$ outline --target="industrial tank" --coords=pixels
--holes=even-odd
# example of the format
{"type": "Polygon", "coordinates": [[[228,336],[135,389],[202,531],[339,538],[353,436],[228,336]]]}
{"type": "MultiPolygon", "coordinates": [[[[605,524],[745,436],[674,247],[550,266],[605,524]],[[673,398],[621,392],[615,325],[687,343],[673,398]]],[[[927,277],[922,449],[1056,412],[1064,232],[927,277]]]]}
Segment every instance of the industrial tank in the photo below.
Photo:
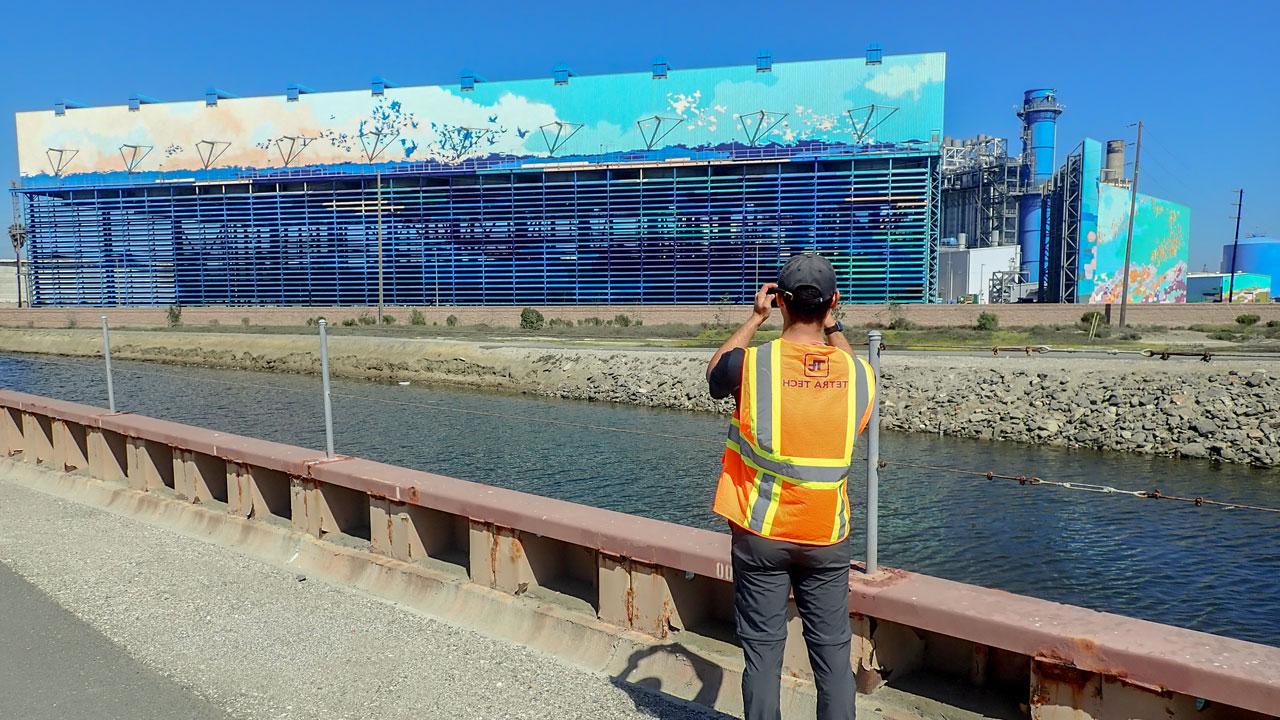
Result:
{"type": "Polygon", "coordinates": [[[1028,90],[1024,93],[1024,104],[1017,114],[1023,122],[1022,138],[1023,142],[1022,191],[1018,206],[1019,222],[1018,232],[1022,271],[1027,282],[1038,282],[1041,270],[1040,266],[1041,250],[1045,240],[1042,227],[1043,215],[1041,188],[1051,177],[1055,168],[1056,136],[1056,122],[1064,107],[1056,101],[1056,90],[1044,88],[1028,90]]]}
{"type": "MultiPolygon", "coordinates": [[[[1280,238],[1257,236],[1241,239],[1238,244],[1235,266],[1235,271],[1267,275],[1271,276],[1271,297],[1276,298],[1280,292],[1280,238]]],[[[1231,273],[1234,242],[1228,242],[1223,248],[1220,271],[1231,273]]]]}
{"type": "Polygon", "coordinates": [[[1125,140],[1109,140],[1106,144],[1105,166],[1102,179],[1108,182],[1117,182],[1125,179],[1125,140]]]}

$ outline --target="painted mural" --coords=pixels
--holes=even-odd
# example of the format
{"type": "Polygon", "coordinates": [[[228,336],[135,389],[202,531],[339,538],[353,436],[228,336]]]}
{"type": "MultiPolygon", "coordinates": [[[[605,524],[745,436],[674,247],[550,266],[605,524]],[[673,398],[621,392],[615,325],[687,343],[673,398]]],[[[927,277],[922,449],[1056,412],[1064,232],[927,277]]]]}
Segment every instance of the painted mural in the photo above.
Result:
{"type": "Polygon", "coordinates": [[[1263,274],[1237,272],[1233,280],[1230,273],[1193,274],[1188,278],[1188,302],[1225,302],[1230,301],[1236,303],[1264,303],[1271,302],[1271,276],[1263,274]]]}
{"type": "Polygon", "coordinates": [[[669,71],[664,79],[645,73],[571,77],[559,85],[550,77],[520,81],[478,82],[469,91],[459,85],[392,88],[377,96],[369,90],[303,94],[294,102],[280,96],[170,103],[71,109],[59,117],[51,110],[16,114],[21,176],[59,183],[78,175],[213,177],[249,170],[328,166],[368,172],[370,166],[425,162],[449,165],[484,159],[568,159],[631,151],[677,157],[681,152],[836,144],[935,143],[943,121],[945,54],[884,56],[882,64],[870,65],[858,58],[773,64],[768,73],[751,66],[669,71]]]}
{"type": "MultiPolygon", "coordinates": [[[[1139,193],[1137,197],[1129,278],[1129,303],[1162,303],[1185,302],[1187,298],[1187,271],[1190,231],[1190,211],[1188,207],[1139,193]]],[[[1126,188],[1097,183],[1097,229],[1086,231],[1081,250],[1081,298],[1088,289],[1088,303],[1117,303],[1121,295],[1131,192],[1126,188]]]]}

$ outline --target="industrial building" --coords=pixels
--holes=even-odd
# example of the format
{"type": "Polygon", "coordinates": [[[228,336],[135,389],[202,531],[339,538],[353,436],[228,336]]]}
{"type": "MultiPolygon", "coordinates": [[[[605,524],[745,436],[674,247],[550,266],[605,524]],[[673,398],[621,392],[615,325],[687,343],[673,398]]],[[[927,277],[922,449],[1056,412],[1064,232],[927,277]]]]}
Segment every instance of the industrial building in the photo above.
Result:
{"type": "Polygon", "coordinates": [[[1018,116],[1022,122],[1022,154],[1012,157],[1003,138],[943,139],[942,261],[945,276],[947,263],[975,264],[963,258],[965,252],[994,247],[1017,248],[1017,267],[1001,268],[999,263],[985,263],[986,271],[957,294],[942,293],[942,302],[977,296],[988,302],[1038,301],[1043,302],[1106,303],[1121,301],[1131,202],[1135,209],[1129,265],[1129,303],[1179,303],[1187,300],[1187,270],[1190,236],[1190,209],[1140,192],[1134,195],[1126,170],[1124,142],[1086,139],[1067,152],[1060,166],[1057,162],[1057,120],[1065,109],[1052,89],[1026,90],[1018,116]],[[948,258],[947,247],[958,249],[948,258]]]}
{"type": "Polygon", "coordinates": [[[1272,282],[1271,276],[1257,273],[1242,272],[1230,273],[1191,272],[1188,276],[1187,285],[1187,302],[1214,302],[1249,303],[1270,302],[1272,298],[1271,290],[1272,282]]]}
{"type": "Polygon", "coordinates": [[[1260,236],[1252,236],[1227,244],[1223,248],[1220,269],[1222,273],[1248,273],[1270,277],[1269,295],[1274,300],[1280,298],[1280,238],[1275,238],[1260,236]]]}
{"type": "Polygon", "coordinates": [[[496,83],[467,71],[452,85],[403,87],[378,77],[366,90],[322,93],[294,84],[280,96],[243,98],[212,88],[198,101],[163,103],[139,94],[117,107],[83,107],[63,101],[50,110],[16,114],[21,182],[14,190],[29,262],[25,264],[32,305],[249,305],[709,303],[746,300],[792,254],[817,250],[833,260],[847,302],[927,302],[937,299],[945,54],[885,55],[873,46],[864,58],[777,63],[764,51],[748,66],[682,70],[656,60],[647,72],[581,77],[561,65],[549,77],[496,83]]]}

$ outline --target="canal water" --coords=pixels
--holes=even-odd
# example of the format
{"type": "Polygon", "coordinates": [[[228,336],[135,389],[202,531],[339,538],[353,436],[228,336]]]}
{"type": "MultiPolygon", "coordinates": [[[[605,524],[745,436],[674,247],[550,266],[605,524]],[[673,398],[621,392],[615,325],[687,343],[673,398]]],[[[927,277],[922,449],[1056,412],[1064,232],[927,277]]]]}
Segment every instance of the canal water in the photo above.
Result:
{"type": "MultiPolygon", "coordinates": [[[[946,578],[1273,645],[1280,646],[1280,515],[1093,493],[891,466],[881,471],[880,563],[946,578]]],[[[333,384],[337,451],[518,490],[709,529],[724,530],[724,523],[709,511],[726,420],[711,415],[458,390],[338,380],[333,384]]],[[[1212,463],[886,432],[880,445],[885,459],[1141,489],[1249,504],[1280,505],[1280,472],[1212,463]]],[[[314,448],[324,448],[319,378],[115,362],[115,390],[119,409],[220,430],[314,448]]],[[[0,387],[104,406],[107,394],[100,360],[0,354],[0,387]]],[[[859,464],[850,478],[857,555],[862,549],[866,466],[859,464]]]]}

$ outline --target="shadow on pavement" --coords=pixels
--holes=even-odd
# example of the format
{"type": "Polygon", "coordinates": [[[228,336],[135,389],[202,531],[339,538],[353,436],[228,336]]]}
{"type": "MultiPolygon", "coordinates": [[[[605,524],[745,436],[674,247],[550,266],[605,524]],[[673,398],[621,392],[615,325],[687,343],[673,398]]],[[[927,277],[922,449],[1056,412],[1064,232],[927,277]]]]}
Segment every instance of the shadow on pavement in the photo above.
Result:
{"type": "Polygon", "coordinates": [[[724,681],[724,673],[719,665],[693,651],[681,643],[666,643],[633,653],[628,660],[626,668],[611,679],[614,684],[628,694],[638,709],[650,712],[659,717],[669,717],[672,704],[683,705],[692,703],[701,707],[689,708],[691,716],[710,718],[731,718],[713,709],[724,681]],[[670,694],[673,688],[664,688],[662,678],[644,675],[641,666],[646,659],[661,655],[668,655],[680,658],[691,666],[697,679],[698,686],[695,694],[689,701],[670,694]]]}

